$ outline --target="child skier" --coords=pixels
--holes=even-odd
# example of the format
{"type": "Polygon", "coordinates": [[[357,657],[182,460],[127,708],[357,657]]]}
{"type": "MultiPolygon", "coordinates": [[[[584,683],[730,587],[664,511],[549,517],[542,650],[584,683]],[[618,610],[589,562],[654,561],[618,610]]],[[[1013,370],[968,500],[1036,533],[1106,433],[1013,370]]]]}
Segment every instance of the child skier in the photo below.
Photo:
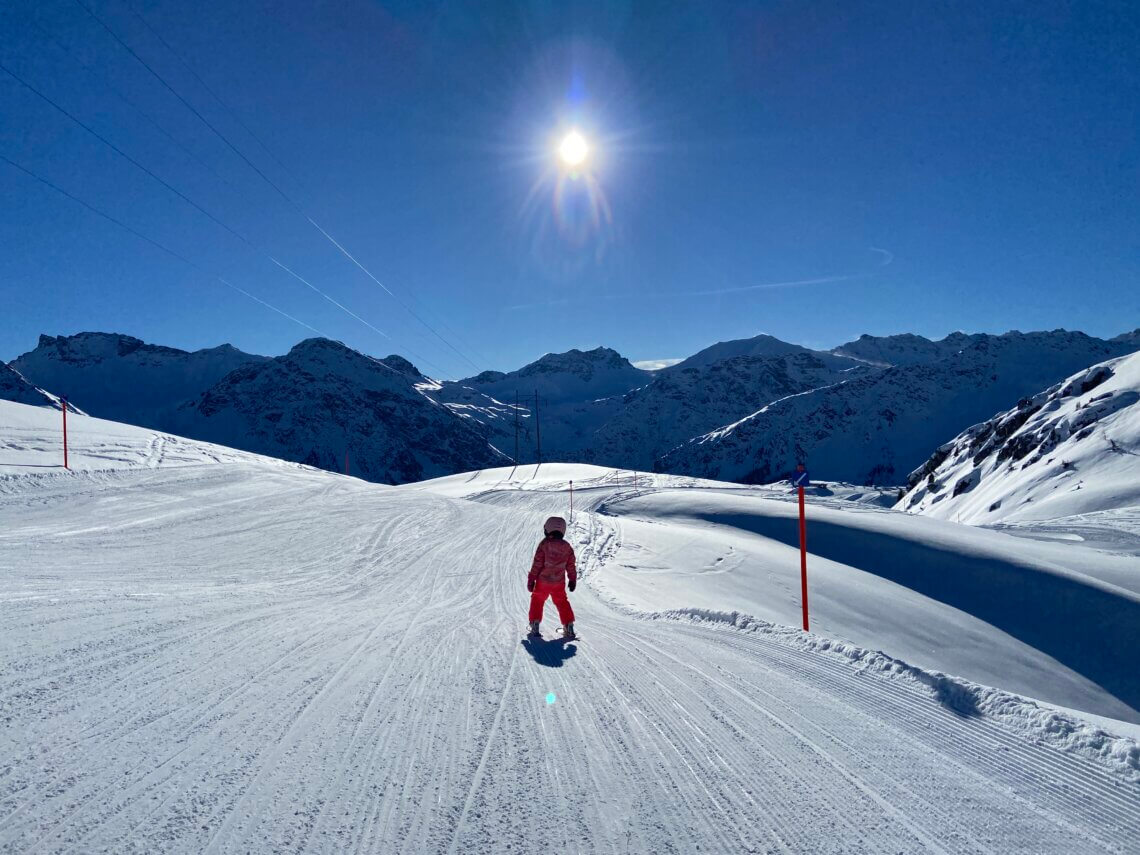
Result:
{"type": "Polygon", "coordinates": [[[574,592],[576,585],[576,558],[572,546],[564,540],[566,521],[560,517],[550,517],[544,525],[544,538],[538,545],[527,580],[527,587],[531,594],[529,613],[530,633],[532,637],[538,636],[545,603],[548,596],[553,599],[563,626],[563,639],[575,639],[574,615],[566,593],[566,581],[568,576],[568,590],[574,592]]]}

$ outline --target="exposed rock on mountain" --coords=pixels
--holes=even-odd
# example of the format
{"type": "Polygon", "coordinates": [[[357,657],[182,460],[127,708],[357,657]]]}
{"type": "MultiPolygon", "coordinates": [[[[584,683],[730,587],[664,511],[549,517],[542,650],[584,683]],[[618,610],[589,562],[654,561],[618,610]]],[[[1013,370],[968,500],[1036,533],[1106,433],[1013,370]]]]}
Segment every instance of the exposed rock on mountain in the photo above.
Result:
{"type": "Polygon", "coordinates": [[[800,459],[823,477],[863,484],[896,484],[954,431],[990,415],[1008,402],[1034,392],[1079,369],[1127,350],[1125,344],[1105,342],[1076,332],[1056,331],[979,337],[973,344],[949,357],[925,363],[903,365],[775,401],[746,418],[690,440],[657,461],[659,470],[674,473],[750,482],[772,481],[786,475],[800,459]]]}
{"type": "MultiPolygon", "coordinates": [[[[755,412],[757,405],[837,382],[855,374],[837,371],[815,353],[801,348],[776,356],[738,356],[707,364],[687,362],[660,372],[654,382],[627,395],[622,410],[597,430],[586,453],[588,460],[604,465],[650,470],[657,459],[687,439],[755,412]]],[[[855,368],[854,372],[863,374],[866,368],[855,368]]]]}
{"type": "Polygon", "coordinates": [[[621,412],[624,394],[654,380],[653,373],[633,367],[629,361],[612,349],[600,347],[589,351],[573,350],[560,354],[548,354],[512,373],[487,372],[459,382],[441,384],[436,396],[456,413],[484,423],[489,429],[495,446],[513,456],[515,429],[515,395],[519,394],[520,461],[534,461],[537,456],[540,429],[543,460],[581,460],[597,429],[621,412]],[[538,419],[534,418],[536,391],[538,396],[538,419]]]}
{"type": "Polygon", "coordinates": [[[768,358],[782,357],[794,354],[810,354],[836,370],[851,367],[857,363],[853,360],[823,351],[813,351],[800,345],[785,342],[767,334],[762,334],[751,338],[727,341],[718,343],[704,349],[675,365],[661,370],[670,372],[709,366],[722,361],[739,357],[768,358]]]}
{"type": "Polygon", "coordinates": [[[855,341],[839,346],[831,352],[837,355],[846,356],[878,367],[925,364],[949,357],[988,337],[984,334],[969,335],[956,331],[938,342],[913,334],[903,334],[880,337],[865,334],[855,341]]]}
{"type": "MultiPolygon", "coordinates": [[[[42,338],[38,347],[12,363],[34,387],[64,394],[96,415],[340,470],[347,445],[353,472],[379,481],[401,482],[506,462],[499,452],[526,463],[541,459],[585,462],[747,481],[773,481],[804,457],[817,477],[863,484],[896,484],[949,436],[1082,368],[1137,349],[1137,332],[1106,341],[1058,330],[999,335],[956,333],[936,342],[917,336],[862,337],[830,352],[815,351],[765,335],[713,345],[679,364],[655,372],[643,371],[609,348],[549,354],[514,372],[487,371],[459,383],[431,381],[400,356],[380,362],[323,338],[305,341],[279,359],[248,355],[227,346],[192,353],[143,343],[129,336],[98,333],[42,338]]],[[[7,394],[36,395],[9,377],[7,394]]]]}
{"type": "Polygon", "coordinates": [[[333,470],[342,469],[346,450],[350,457],[350,472],[371,480],[396,484],[510,462],[488,444],[485,431],[478,424],[459,418],[416,387],[426,380],[413,365],[397,355],[379,361],[328,339],[308,339],[295,346],[287,355],[244,366],[232,372],[195,402],[182,407],[177,413],[177,432],[190,437],[333,470]]]}
{"type": "Polygon", "coordinates": [[[56,398],[43,390],[38,388],[29,382],[16,370],[0,362],[0,400],[6,400],[36,406],[51,406],[59,408],[60,404],[56,398]]]}
{"type": "Polygon", "coordinates": [[[37,348],[15,359],[11,365],[31,382],[58,395],[63,395],[93,416],[163,430],[172,430],[171,415],[180,404],[195,399],[233,370],[242,366],[264,362],[269,358],[244,353],[228,345],[191,352],[147,343],[127,335],[89,332],[57,337],[41,335],[37,348]]]}
{"type": "Polygon", "coordinates": [[[539,391],[540,399],[553,403],[577,402],[620,395],[651,380],[653,374],[633,367],[629,361],[612,349],[600,347],[590,351],[572,350],[559,354],[548,354],[516,371],[504,374],[500,372],[487,372],[459,383],[503,401],[512,400],[517,389],[523,396],[539,391]]]}
{"type": "Polygon", "coordinates": [[[1014,407],[969,428],[945,444],[908,477],[910,490],[897,507],[913,512],[971,523],[1053,518],[1140,504],[1140,353],[1104,362],[1079,372],[1043,392],[1021,399],[1014,407]]]}
{"type": "Polygon", "coordinates": [[[1135,349],[1140,349],[1140,327],[1130,332],[1123,333],[1109,340],[1114,343],[1120,343],[1131,347],[1135,349]]]}

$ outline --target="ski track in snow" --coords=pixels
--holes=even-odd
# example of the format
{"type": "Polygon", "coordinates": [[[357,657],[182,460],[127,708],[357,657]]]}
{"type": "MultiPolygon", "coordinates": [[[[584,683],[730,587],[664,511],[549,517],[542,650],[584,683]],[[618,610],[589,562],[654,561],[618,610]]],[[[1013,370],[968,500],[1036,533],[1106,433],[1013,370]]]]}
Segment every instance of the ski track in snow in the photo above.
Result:
{"type": "MultiPolygon", "coordinates": [[[[862,672],[839,659],[725,625],[641,618],[609,607],[584,583],[572,597],[582,641],[525,645],[526,573],[544,516],[566,508],[563,493],[501,489],[469,501],[383,488],[309,472],[247,464],[161,468],[165,442],[156,437],[136,472],[8,481],[1,495],[0,577],[6,580],[0,601],[0,850],[16,852],[531,852],[537,847],[576,852],[1136,852],[1140,788],[1101,765],[1025,739],[994,722],[943,706],[915,686],[862,672]]],[[[580,551],[587,578],[613,545],[607,519],[591,514],[577,522],[592,529],[589,547],[580,551]]],[[[543,630],[548,639],[556,622],[549,604],[543,630]]],[[[621,488],[592,491],[594,504],[621,488]]]]}

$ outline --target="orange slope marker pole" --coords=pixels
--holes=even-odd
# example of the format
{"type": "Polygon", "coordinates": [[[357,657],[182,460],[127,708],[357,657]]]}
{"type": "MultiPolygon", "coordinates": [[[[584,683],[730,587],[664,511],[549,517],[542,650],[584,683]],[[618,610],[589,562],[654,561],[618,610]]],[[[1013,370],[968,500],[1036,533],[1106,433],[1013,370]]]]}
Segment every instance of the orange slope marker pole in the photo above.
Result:
{"type": "Polygon", "coordinates": [[[63,444],[64,466],[65,470],[69,470],[68,451],[67,420],[67,402],[66,398],[61,398],[63,425],[63,444]]]}
{"type": "Polygon", "coordinates": [[[803,628],[805,632],[809,631],[809,617],[807,571],[806,533],[805,510],[805,501],[804,486],[799,486],[798,491],[801,574],[802,602],[802,616],[803,628]]]}

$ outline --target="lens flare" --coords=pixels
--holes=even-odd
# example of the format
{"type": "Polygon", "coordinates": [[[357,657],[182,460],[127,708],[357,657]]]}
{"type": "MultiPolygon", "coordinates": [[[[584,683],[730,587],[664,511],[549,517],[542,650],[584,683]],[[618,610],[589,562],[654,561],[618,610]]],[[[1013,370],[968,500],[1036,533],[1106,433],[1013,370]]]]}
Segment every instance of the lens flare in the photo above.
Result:
{"type": "Polygon", "coordinates": [[[549,692],[546,696],[545,700],[548,705],[551,705],[555,703],[557,699],[554,692],[549,692]]]}
{"type": "Polygon", "coordinates": [[[613,214],[603,186],[603,176],[613,167],[609,137],[600,136],[600,127],[584,119],[572,122],[561,119],[554,128],[536,139],[537,146],[533,150],[533,163],[542,165],[521,206],[520,217],[527,234],[532,262],[548,281],[571,281],[590,268],[601,264],[614,240],[613,214]]]}
{"type": "Polygon", "coordinates": [[[612,221],[612,215],[607,201],[599,183],[593,175],[586,173],[572,173],[558,176],[555,184],[553,198],[553,212],[559,235],[571,246],[583,247],[602,234],[612,221]]]}

